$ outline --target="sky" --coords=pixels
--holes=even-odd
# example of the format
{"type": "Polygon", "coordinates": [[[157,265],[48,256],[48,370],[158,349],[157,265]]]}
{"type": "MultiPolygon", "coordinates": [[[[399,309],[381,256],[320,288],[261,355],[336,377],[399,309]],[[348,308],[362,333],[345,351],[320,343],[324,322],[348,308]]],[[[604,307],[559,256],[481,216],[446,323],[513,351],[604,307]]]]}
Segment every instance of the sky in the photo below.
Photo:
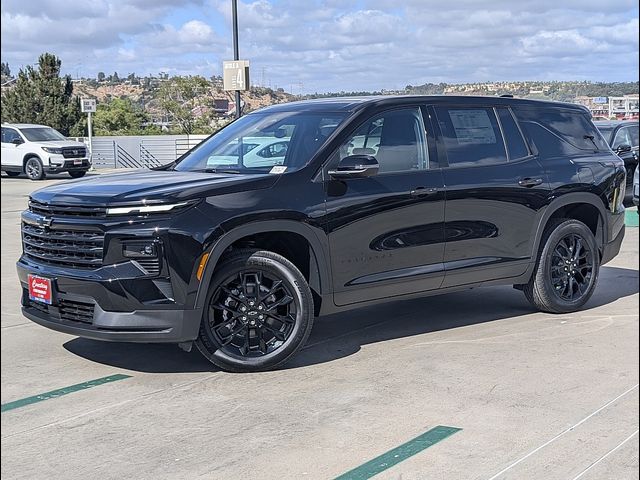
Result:
{"type": "MultiPolygon", "coordinates": [[[[239,44],[240,58],[250,61],[251,83],[298,93],[400,89],[429,82],[464,83],[474,82],[536,80],[638,81],[638,0],[238,0],[239,44]]],[[[15,74],[20,67],[35,63],[42,52],[54,53],[63,61],[63,72],[75,76],[95,77],[98,72],[145,75],[220,75],[223,61],[232,59],[231,0],[1,0],[1,57],[15,74]]]]}

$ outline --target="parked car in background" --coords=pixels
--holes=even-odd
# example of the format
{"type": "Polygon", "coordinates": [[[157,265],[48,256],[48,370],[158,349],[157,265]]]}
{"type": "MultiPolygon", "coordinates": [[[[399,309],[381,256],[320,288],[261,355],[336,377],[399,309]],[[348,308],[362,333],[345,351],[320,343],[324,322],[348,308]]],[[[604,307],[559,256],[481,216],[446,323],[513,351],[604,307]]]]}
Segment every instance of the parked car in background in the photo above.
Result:
{"type": "Polygon", "coordinates": [[[32,180],[41,180],[49,173],[55,173],[68,172],[71,177],[76,178],[82,177],[91,166],[91,162],[85,144],[67,139],[59,132],[49,126],[30,124],[1,124],[1,170],[5,172],[10,176],[17,176],[24,172],[32,180]]]}
{"type": "Polygon", "coordinates": [[[620,156],[625,163],[625,168],[627,176],[625,200],[625,206],[632,206],[633,177],[635,170],[638,165],[639,151],[639,121],[625,120],[623,121],[599,121],[594,123],[614,152],[620,156]]]}

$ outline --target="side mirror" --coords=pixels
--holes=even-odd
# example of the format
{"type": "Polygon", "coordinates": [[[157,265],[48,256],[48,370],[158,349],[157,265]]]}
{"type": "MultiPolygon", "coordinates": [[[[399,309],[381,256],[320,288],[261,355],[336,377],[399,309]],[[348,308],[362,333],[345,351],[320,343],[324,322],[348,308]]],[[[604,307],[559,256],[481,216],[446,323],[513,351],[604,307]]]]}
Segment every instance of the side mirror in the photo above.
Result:
{"type": "Polygon", "coordinates": [[[632,149],[631,145],[626,144],[622,144],[618,146],[615,151],[617,153],[625,153],[631,151],[632,149]]]}
{"type": "Polygon", "coordinates": [[[22,144],[25,142],[20,138],[15,138],[10,142],[13,144],[17,146],[22,144]]]}
{"type": "Polygon", "coordinates": [[[335,170],[331,170],[327,173],[333,178],[338,179],[359,178],[372,176],[377,174],[379,169],[379,164],[373,155],[351,155],[342,159],[335,170]]]}

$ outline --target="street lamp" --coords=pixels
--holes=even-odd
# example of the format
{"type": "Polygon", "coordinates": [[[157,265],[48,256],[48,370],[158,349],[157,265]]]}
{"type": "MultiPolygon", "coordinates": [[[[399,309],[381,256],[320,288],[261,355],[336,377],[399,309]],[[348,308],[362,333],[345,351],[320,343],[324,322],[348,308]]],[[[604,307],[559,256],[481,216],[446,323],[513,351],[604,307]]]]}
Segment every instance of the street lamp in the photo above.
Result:
{"type": "MultiPolygon", "coordinates": [[[[232,20],[233,40],[234,60],[239,61],[238,31],[237,4],[237,0],[232,0],[232,20]]],[[[236,111],[235,114],[236,118],[240,118],[241,114],[241,102],[240,91],[236,89],[235,94],[236,111]]]]}

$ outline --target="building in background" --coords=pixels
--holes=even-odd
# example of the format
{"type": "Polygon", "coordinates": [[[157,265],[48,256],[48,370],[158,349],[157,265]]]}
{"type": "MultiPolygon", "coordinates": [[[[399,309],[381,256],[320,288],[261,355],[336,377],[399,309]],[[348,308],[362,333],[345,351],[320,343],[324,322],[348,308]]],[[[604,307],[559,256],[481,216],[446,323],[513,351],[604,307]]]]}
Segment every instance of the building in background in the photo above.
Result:
{"type": "Polygon", "coordinates": [[[591,112],[593,117],[603,117],[607,119],[639,119],[639,94],[630,94],[618,97],[595,97],[577,96],[574,102],[586,106],[591,112]]]}

